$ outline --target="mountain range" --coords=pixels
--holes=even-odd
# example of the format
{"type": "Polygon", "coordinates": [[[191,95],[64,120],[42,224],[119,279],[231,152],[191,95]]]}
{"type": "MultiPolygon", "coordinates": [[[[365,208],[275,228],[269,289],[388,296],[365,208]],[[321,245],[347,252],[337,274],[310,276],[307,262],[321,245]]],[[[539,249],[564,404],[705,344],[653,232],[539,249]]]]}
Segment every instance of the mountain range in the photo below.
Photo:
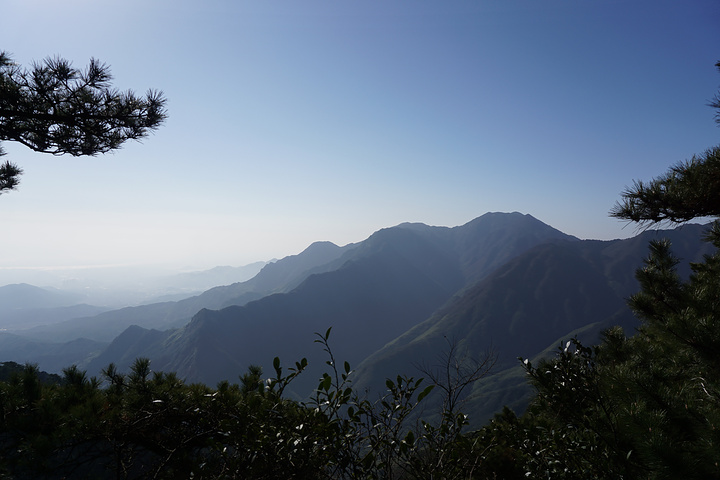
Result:
{"type": "MultiPolygon", "coordinates": [[[[31,357],[34,345],[49,351],[47,344],[85,346],[87,350],[67,348],[74,361],[94,376],[111,362],[126,371],[137,356],[149,357],[154,370],[175,371],[187,381],[213,384],[226,379],[234,382],[255,363],[270,375],[275,355],[287,366],[306,356],[310,368],[291,385],[291,395],[306,397],[327,367],[328,354],[314,342],[316,333],[332,328],[330,344],[337,362],[347,361],[354,367],[353,380],[360,391],[382,392],[385,378],[402,373],[422,377],[417,367],[433,368],[451,344],[460,357],[482,360],[491,354],[494,361],[493,373],[473,385],[467,400],[468,412],[480,423],[506,404],[522,410],[529,391],[516,357],[541,357],[574,335],[593,343],[603,329],[620,324],[631,334],[637,323],[626,305],[626,298],[638,289],[633,273],[642,264],[650,239],[668,237],[675,253],[686,261],[680,273],[689,275],[687,262],[700,260],[711,248],[702,241],[703,225],[686,225],[675,230],[646,231],[630,239],[608,241],[580,240],[557,230],[528,215],[516,213],[488,213],[462,226],[450,228],[408,223],[381,230],[361,242],[340,247],[328,242],[316,242],[300,254],[269,263],[251,280],[210,289],[193,298],[114,310],[15,333],[1,342],[0,352],[12,351],[12,341],[25,342],[22,352],[31,357]]],[[[58,372],[60,358],[39,364],[44,369],[58,372]]],[[[0,360],[39,361],[15,357],[0,360]]]]}

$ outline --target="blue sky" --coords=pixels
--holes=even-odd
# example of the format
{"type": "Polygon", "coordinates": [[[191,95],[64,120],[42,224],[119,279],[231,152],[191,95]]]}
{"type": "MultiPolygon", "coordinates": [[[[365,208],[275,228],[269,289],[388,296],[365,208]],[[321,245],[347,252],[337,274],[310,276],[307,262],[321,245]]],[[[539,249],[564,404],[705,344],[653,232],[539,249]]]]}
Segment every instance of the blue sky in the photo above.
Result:
{"type": "Polygon", "coordinates": [[[460,225],[488,211],[521,211],[577,237],[607,239],[632,236],[637,230],[606,215],[632,179],[648,179],[718,143],[720,134],[707,103],[720,87],[720,74],[713,65],[720,59],[720,1],[554,1],[428,1],[367,0],[361,1],[198,1],[4,0],[0,13],[0,47],[24,65],[58,54],[83,67],[92,56],[110,64],[117,88],[142,92],[152,87],[166,92],[170,118],[156,133],[111,154],[90,158],[52,157],[5,141],[6,157],[26,170],[19,190],[0,196],[0,267],[160,263],[192,266],[237,265],[298,253],[313,241],[328,240],[341,245],[362,240],[378,229],[407,221],[449,226],[460,225]]]}

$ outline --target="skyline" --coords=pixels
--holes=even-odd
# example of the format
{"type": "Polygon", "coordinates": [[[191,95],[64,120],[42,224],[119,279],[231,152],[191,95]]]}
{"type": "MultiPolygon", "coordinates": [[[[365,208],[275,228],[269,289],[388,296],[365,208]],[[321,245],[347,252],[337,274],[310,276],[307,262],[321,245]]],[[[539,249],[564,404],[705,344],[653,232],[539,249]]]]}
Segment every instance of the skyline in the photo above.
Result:
{"type": "Polygon", "coordinates": [[[0,196],[0,220],[4,229],[0,268],[159,264],[208,268],[217,265],[240,265],[296,254],[317,240],[342,245],[362,241],[375,231],[409,221],[456,227],[490,211],[522,212],[578,238],[610,239],[632,237],[638,230],[607,215],[627,185],[660,175],[672,165],[717,144],[719,131],[708,103],[720,86],[720,75],[714,65],[720,58],[720,5],[711,1],[568,2],[463,2],[443,4],[368,1],[358,5],[313,1],[295,3],[128,1],[120,11],[103,2],[76,0],[63,3],[9,0],[0,21],[0,46],[22,67],[57,54],[84,68],[92,56],[110,65],[116,88],[142,93],[150,88],[162,90],[168,99],[168,121],[141,143],[129,142],[115,153],[91,158],[51,157],[5,141],[6,158],[25,170],[18,190],[0,196]]]}

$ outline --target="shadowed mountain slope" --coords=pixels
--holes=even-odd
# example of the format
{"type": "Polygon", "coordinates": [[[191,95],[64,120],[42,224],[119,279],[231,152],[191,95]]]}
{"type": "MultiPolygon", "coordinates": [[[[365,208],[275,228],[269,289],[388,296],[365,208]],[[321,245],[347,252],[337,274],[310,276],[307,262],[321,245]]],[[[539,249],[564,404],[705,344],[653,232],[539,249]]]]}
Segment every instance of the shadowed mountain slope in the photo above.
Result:
{"type": "Polygon", "coordinates": [[[689,274],[688,261],[697,261],[712,248],[701,240],[704,226],[688,225],[680,229],[658,232],[650,231],[630,240],[557,242],[537,246],[502,266],[431,316],[366,359],[355,371],[356,385],[361,389],[382,390],[386,378],[401,372],[419,376],[418,366],[432,367],[438,364],[438,356],[447,351],[449,342],[455,344],[459,355],[480,360],[491,350],[496,356],[495,375],[477,383],[474,387],[468,411],[476,421],[482,423],[506,404],[522,409],[529,389],[516,358],[541,356],[576,334],[587,344],[596,342],[601,331],[615,325],[621,325],[631,335],[637,323],[626,304],[626,298],[639,289],[633,275],[646,256],[648,242],[655,237],[671,239],[676,255],[687,260],[680,273],[689,274]]]}
{"type": "MultiPolygon", "coordinates": [[[[379,231],[336,260],[322,268],[330,270],[312,275],[289,293],[272,295],[253,302],[216,311],[202,310],[185,327],[169,333],[144,349],[143,355],[153,359],[153,368],[176,371],[188,380],[213,384],[222,379],[236,380],[251,364],[260,364],[270,374],[273,356],[279,355],[287,365],[306,356],[311,362],[311,372],[301,377],[294,386],[298,393],[305,394],[315,385],[315,379],[323,369],[326,358],[320,348],[313,344],[314,334],[333,326],[333,347],[343,359],[356,364],[394,338],[423,321],[476,278],[488,275],[495,264],[505,263],[537,244],[550,241],[577,242],[574,238],[555,230],[530,216],[516,214],[487,214],[463,226],[451,228],[405,224],[379,231]]],[[[120,336],[107,351],[87,366],[91,373],[114,361],[122,368],[115,353],[123,349],[137,351],[133,343],[120,336]]]]}

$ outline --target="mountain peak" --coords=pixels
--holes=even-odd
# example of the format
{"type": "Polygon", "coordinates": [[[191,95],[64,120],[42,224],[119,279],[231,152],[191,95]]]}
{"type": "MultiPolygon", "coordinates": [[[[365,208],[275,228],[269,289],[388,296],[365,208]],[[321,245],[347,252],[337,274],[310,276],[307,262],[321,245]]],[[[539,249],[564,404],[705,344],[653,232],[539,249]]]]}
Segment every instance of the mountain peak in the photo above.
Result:
{"type": "Polygon", "coordinates": [[[558,239],[573,240],[578,240],[578,238],[564,233],[530,215],[517,212],[505,213],[507,212],[488,212],[474,219],[459,227],[454,227],[460,229],[481,229],[489,232],[494,230],[509,229],[513,231],[522,231],[523,235],[534,234],[540,234],[558,239]]]}
{"type": "Polygon", "coordinates": [[[302,253],[311,253],[319,251],[333,250],[339,248],[337,245],[329,241],[316,241],[309,245],[302,253]]]}

